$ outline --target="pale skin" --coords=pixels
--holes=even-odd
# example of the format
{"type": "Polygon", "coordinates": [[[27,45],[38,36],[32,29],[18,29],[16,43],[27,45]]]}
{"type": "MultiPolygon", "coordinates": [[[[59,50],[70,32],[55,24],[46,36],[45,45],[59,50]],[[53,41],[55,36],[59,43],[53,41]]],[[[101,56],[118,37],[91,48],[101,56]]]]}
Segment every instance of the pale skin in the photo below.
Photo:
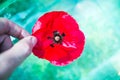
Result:
{"type": "Polygon", "coordinates": [[[16,67],[20,65],[31,53],[32,49],[35,45],[37,41],[35,37],[32,36],[26,31],[22,28],[16,24],[12,22],[11,21],[4,18],[0,18],[0,80],[5,80],[9,78],[9,77],[16,67]],[[14,45],[13,45],[11,40],[10,37],[11,36],[12,36],[16,38],[21,39],[14,45]]]}

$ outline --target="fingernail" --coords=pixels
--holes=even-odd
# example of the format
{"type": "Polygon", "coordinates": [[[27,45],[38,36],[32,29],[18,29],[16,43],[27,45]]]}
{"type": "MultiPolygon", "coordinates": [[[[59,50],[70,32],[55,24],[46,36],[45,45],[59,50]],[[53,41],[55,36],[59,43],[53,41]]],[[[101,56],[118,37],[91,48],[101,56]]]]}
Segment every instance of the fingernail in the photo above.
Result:
{"type": "Polygon", "coordinates": [[[37,41],[36,37],[32,36],[32,42],[33,46],[35,46],[37,42],[37,41]]]}
{"type": "Polygon", "coordinates": [[[31,36],[30,35],[28,32],[24,31],[22,33],[23,37],[31,36]]]}

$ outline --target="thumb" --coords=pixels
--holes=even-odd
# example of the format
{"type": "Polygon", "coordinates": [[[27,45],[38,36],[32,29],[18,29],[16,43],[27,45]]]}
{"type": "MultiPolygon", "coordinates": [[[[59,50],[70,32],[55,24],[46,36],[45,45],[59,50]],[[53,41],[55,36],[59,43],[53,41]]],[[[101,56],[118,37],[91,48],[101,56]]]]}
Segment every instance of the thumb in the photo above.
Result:
{"type": "Polygon", "coordinates": [[[9,54],[13,56],[11,56],[13,60],[15,58],[16,60],[16,58],[20,60],[20,61],[25,59],[28,55],[30,55],[31,52],[33,47],[34,47],[37,41],[35,37],[31,36],[29,36],[21,40],[13,46],[10,50],[9,54]],[[11,52],[11,53],[10,54],[10,52],[11,52]]]}
{"type": "Polygon", "coordinates": [[[31,52],[33,47],[34,47],[37,41],[37,39],[36,38],[32,36],[27,36],[29,37],[26,37],[22,39],[17,43],[10,49],[4,52],[0,55],[0,68],[1,66],[0,73],[0,77],[3,76],[1,77],[6,77],[10,75],[10,74],[14,69],[15,68],[29,55],[30,55],[31,52]]]}

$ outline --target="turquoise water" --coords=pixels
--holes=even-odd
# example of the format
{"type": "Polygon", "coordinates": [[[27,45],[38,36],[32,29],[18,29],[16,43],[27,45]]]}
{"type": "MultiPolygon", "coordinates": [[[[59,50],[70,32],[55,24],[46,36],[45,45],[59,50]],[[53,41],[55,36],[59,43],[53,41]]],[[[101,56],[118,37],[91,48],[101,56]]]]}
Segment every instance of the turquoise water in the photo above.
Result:
{"type": "MultiPolygon", "coordinates": [[[[33,55],[30,55],[13,73],[10,77],[9,80],[120,80],[120,28],[120,0],[0,0],[0,17],[4,17],[9,19],[13,21],[18,24],[29,32],[31,33],[32,28],[38,18],[45,13],[51,11],[58,10],[62,10],[67,12],[73,16],[77,21],[80,26],[81,29],[84,33],[86,37],[86,42],[84,50],[82,56],[75,61],[73,63],[63,67],[58,67],[51,64],[47,61],[42,59],[39,59],[33,55]]],[[[16,41],[17,40],[12,38],[15,43],[16,41]]]]}

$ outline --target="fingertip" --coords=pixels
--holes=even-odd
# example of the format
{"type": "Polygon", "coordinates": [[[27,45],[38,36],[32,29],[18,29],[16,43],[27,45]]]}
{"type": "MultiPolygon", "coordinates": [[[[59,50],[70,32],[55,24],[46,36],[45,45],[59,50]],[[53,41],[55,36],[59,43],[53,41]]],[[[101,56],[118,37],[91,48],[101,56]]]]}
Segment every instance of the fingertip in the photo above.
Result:
{"type": "Polygon", "coordinates": [[[31,52],[33,48],[37,42],[37,41],[36,37],[32,36],[28,36],[22,39],[12,47],[12,50],[14,50],[14,52],[18,53],[22,56],[24,56],[24,54],[27,55],[29,55],[31,52]]]}
{"type": "Polygon", "coordinates": [[[28,31],[22,30],[21,34],[23,38],[29,36],[31,35],[27,32],[28,31]]]}
{"type": "Polygon", "coordinates": [[[21,46],[23,48],[25,47],[25,50],[23,49],[25,51],[25,53],[30,53],[32,51],[33,48],[36,44],[37,43],[37,38],[33,36],[28,36],[19,41],[18,43],[19,45],[18,46],[23,45],[21,46]],[[26,46],[26,47],[25,46],[26,46]]]}
{"type": "Polygon", "coordinates": [[[36,44],[37,42],[37,38],[33,36],[27,36],[29,37],[25,37],[23,40],[27,43],[28,43],[28,46],[29,44],[32,49],[36,44]]]}
{"type": "Polygon", "coordinates": [[[32,40],[31,40],[33,47],[35,46],[37,42],[37,38],[33,36],[31,36],[32,40]]]}

